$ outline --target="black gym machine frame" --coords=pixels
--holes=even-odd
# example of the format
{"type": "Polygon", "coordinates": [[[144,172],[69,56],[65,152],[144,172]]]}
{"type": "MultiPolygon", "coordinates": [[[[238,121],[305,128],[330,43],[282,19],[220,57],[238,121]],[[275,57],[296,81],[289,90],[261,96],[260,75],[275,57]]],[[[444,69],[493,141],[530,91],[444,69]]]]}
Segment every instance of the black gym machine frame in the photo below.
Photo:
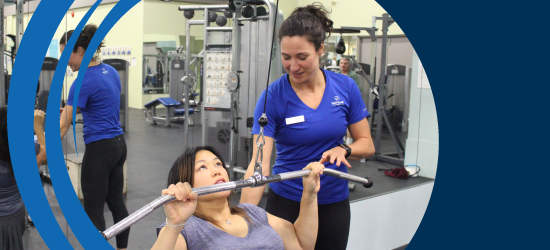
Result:
{"type": "MultiPolygon", "coordinates": [[[[371,72],[375,71],[374,67],[376,48],[376,43],[377,39],[376,34],[376,20],[382,20],[382,42],[379,84],[375,85],[375,77],[373,73],[371,80],[362,69],[360,75],[367,81],[370,86],[368,106],[367,105],[368,110],[373,110],[373,102],[372,93],[377,85],[379,91],[378,114],[375,118],[376,126],[376,131],[374,140],[375,154],[370,159],[389,163],[400,166],[404,166],[404,147],[397,136],[387,116],[384,108],[386,101],[386,91],[387,71],[386,73],[387,55],[388,27],[395,22],[386,12],[380,17],[373,16],[371,28],[359,27],[348,27],[344,26],[340,29],[361,31],[364,30],[368,32],[371,38],[372,49],[371,56],[371,72]],[[387,154],[381,153],[381,139],[384,122],[386,124],[397,153],[397,157],[387,154]]],[[[354,56],[350,57],[356,67],[361,68],[354,56]]],[[[370,119],[369,124],[373,125],[372,119],[370,119]]]]}

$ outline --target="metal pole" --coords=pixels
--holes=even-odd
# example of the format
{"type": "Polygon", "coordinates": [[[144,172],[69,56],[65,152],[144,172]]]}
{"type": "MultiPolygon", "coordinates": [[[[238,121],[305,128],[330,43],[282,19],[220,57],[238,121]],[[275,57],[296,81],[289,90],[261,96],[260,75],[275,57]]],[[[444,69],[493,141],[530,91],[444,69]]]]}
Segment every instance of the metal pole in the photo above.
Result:
{"type": "MultiPolygon", "coordinates": [[[[188,83],[191,79],[190,68],[190,62],[191,58],[190,51],[190,47],[191,25],[189,21],[191,20],[187,19],[186,26],[186,43],[184,72],[187,77],[187,81],[188,83]]],[[[185,100],[184,109],[185,107],[184,135],[183,140],[186,148],[189,146],[188,141],[188,133],[189,106],[189,87],[188,89],[186,82],[182,85],[184,86],[185,100]]]]}
{"type": "MultiPolygon", "coordinates": [[[[251,177],[249,179],[224,183],[202,187],[192,188],[192,192],[194,192],[199,196],[219,192],[226,191],[248,187],[253,187],[262,186],[269,183],[293,179],[308,176],[311,171],[308,169],[278,174],[265,177],[258,179],[251,177]]],[[[121,221],[101,233],[107,241],[128,228],[133,224],[137,222],[158,208],[171,201],[175,200],[175,197],[171,195],[163,195],[130,215],[121,221]]],[[[372,187],[373,183],[369,178],[363,178],[335,170],[326,168],[322,171],[324,175],[328,175],[350,181],[357,182],[367,188],[372,187]]]]}
{"type": "MultiPolygon", "coordinates": [[[[374,85],[376,83],[375,74],[376,69],[375,68],[377,49],[376,42],[377,44],[376,33],[376,16],[372,16],[372,23],[371,42],[371,60],[370,69],[371,81],[374,85]]],[[[368,103],[368,111],[373,113],[374,115],[373,104],[374,100],[374,96],[373,92],[375,87],[372,87],[369,92],[368,103]]],[[[372,128],[373,124],[373,120],[371,115],[368,119],[368,121],[370,126],[368,127],[372,128]]]]}
{"type": "Polygon", "coordinates": [[[404,112],[402,124],[402,132],[408,132],[409,116],[410,97],[411,73],[412,69],[410,68],[406,68],[405,79],[404,103],[404,112]]]}
{"type": "MultiPolygon", "coordinates": [[[[232,38],[231,55],[232,59],[231,66],[231,71],[237,73],[239,72],[240,68],[240,57],[241,29],[239,17],[241,15],[240,11],[233,12],[233,24],[231,38],[232,38]]],[[[236,151],[233,149],[236,148],[235,132],[233,129],[230,134],[230,147],[229,170],[229,176],[234,177],[235,157],[236,151]]],[[[231,117],[231,124],[232,128],[238,129],[235,121],[238,116],[238,110],[237,106],[232,104],[239,101],[239,90],[237,89],[230,92],[231,99],[232,101],[231,108],[235,110],[230,111],[231,117]]]]}
{"type": "Polygon", "coordinates": [[[388,128],[391,137],[394,142],[394,145],[396,149],[399,159],[404,159],[403,152],[404,152],[404,148],[399,139],[396,135],[391,127],[390,128],[391,124],[386,114],[384,113],[382,113],[384,120],[389,128],[389,130],[388,128]]]}
{"type": "Polygon", "coordinates": [[[20,45],[20,44],[24,31],[23,20],[24,0],[17,0],[16,7],[16,54],[18,50],[20,45]]]}
{"type": "Polygon", "coordinates": [[[0,62],[0,107],[3,107],[7,105],[6,100],[6,89],[5,76],[4,69],[5,71],[4,58],[5,58],[4,53],[5,49],[4,48],[4,0],[0,0],[0,49],[2,52],[2,56],[0,62]]]}
{"type": "Polygon", "coordinates": [[[164,68],[163,82],[164,86],[163,87],[163,92],[164,94],[168,93],[169,84],[168,80],[170,71],[170,58],[167,53],[163,58],[164,60],[164,64],[163,68],[164,68]]]}
{"type": "MultiPolygon", "coordinates": [[[[229,176],[234,177],[235,158],[236,160],[235,154],[236,142],[235,137],[236,139],[236,130],[238,130],[238,126],[236,120],[238,116],[238,109],[237,105],[238,99],[238,89],[230,90],[230,126],[231,128],[229,142],[229,173],[228,171],[229,176]]],[[[239,22],[237,20],[235,23],[236,17],[236,13],[233,14],[234,21],[232,29],[233,31],[238,30],[240,33],[240,26],[234,24],[239,22]]],[[[240,45],[235,44],[236,39],[232,31],[232,44],[231,49],[233,50],[240,45]]],[[[232,54],[232,60],[235,60],[236,56],[232,54]]],[[[236,68],[232,65],[232,70],[236,68]]]]}
{"type": "MultiPolygon", "coordinates": [[[[207,54],[206,46],[208,42],[208,33],[207,29],[210,25],[208,18],[209,10],[208,8],[203,8],[204,12],[203,11],[204,18],[203,23],[204,27],[204,31],[203,36],[204,37],[203,44],[204,58],[206,58],[207,54]]],[[[206,140],[207,120],[208,118],[206,114],[206,111],[204,103],[206,103],[206,99],[205,101],[204,99],[201,112],[202,124],[202,131],[201,129],[202,137],[202,145],[205,146],[206,144],[206,140]]],[[[204,87],[205,84],[200,85],[204,91],[201,91],[201,93],[204,97],[204,93],[206,93],[206,89],[204,87]]],[[[203,66],[203,70],[204,71],[206,76],[206,66],[203,66]]],[[[205,65],[209,64],[208,63],[207,60],[202,60],[206,62],[205,65]]],[[[210,7],[213,8],[213,6],[210,7]]],[[[181,6],[180,9],[181,11],[181,6]]]]}
{"type": "Polygon", "coordinates": [[[385,103],[386,66],[387,35],[388,27],[388,19],[389,15],[385,12],[382,17],[383,24],[382,27],[382,38],[381,61],[380,67],[379,86],[379,94],[378,111],[378,115],[376,118],[377,127],[375,143],[375,151],[378,156],[381,152],[381,138],[383,126],[383,119],[382,113],[386,111],[384,107],[385,103]]]}

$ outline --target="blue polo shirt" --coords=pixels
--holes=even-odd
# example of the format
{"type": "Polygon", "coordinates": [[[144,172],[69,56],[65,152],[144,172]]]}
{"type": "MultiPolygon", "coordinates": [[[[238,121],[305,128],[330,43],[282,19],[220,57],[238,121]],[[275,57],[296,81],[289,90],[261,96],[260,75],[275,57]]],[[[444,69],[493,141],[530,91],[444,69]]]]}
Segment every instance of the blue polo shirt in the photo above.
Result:
{"type": "MultiPolygon", "coordinates": [[[[286,74],[269,86],[266,110],[266,114],[268,118],[268,124],[264,129],[264,135],[275,139],[277,152],[276,162],[273,168],[273,174],[277,174],[292,171],[301,170],[311,162],[319,161],[324,152],[342,144],[348,125],[356,123],[370,116],[363,101],[357,84],[347,76],[323,70],[326,83],[325,90],[320,104],[316,109],[312,109],[303,103],[292,88],[286,74]]],[[[318,204],[328,204],[338,202],[346,199],[349,194],[348,184],[346,180],[341,179],[326,175],[321,175],[321,188],[318,194],[318,204]]],[[[301,200],[303,189],[302,178],[278,182],[270,183],[270,188],[278,195],[298,202],[301,200]]],[[[258,119],[262,114],[266,95],[264,90],[256,105],[254,116],[254,125],[251,134],[258,134],[260,130],[258,119]]],[[[342,163],[339,168],[334,164],[326,163],[326,167],[347,173],[347,167],[342,163]]]]}
{"type": "Polygon", "coordinates": [[[85,144],[104,139],[110,139],[123,134],[119,118],[120,108],[120,102],[121,86],[120,77],[117,71],[111,66],[104,63],[88,68],[84,77],[80,91],[77,106],[73,102],[74,90],[75,84],[72,85],[69,92],[68,105],[79,107],[82,114],[84,123],[83,134],[85,144]]]}

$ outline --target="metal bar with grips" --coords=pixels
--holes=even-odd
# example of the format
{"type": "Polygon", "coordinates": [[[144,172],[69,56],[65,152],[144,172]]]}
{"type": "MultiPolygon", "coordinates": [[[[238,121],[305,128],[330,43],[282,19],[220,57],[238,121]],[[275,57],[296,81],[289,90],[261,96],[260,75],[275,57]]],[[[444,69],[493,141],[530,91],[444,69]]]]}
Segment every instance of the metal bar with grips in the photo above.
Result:
{"type": "MultiPolygon", "coordinates": [[[[293,179],[308,176],[311,171],[308,169],[278,174],[269,176],[259,179],[251,177],[249,179],[218,184],[194,188],[192,188],[192,192],[195,192],[199,196],[219,192],[249,187],[262,186],[269,183],[293,179]]],[[[163,195],[143,207],[101,233],[107,241],[117,235],[155,210],[167,203],[175,200],[175,197],[171,195],[163,195]]],[[[331,169],[325,168],[323,174],[355,182],[361,184],[367,188],[372,187],[373,183],[369,178],[364,178],[331,169]]]]}

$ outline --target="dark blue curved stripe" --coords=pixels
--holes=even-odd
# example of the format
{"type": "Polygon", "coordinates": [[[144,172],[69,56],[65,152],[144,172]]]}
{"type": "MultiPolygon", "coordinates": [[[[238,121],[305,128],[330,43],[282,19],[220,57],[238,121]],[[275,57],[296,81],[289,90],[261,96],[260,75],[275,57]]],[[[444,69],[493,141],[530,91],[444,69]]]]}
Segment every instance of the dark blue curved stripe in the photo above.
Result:
{"type": "MultiPolygon", "coordinates": [[[[64,159],[59,131],[60,124],[58,115],[46,116],[46,135],[52,135],[47,138],[47,154],[52,182],[58,202],[67,221],[71,225],[81,224],[81,227],[70,227],[82,246],[86,249],[92,249],[99,245],[103,248],[109,248],[110,245],[97,236],[96,231],[94,226],[83,209],[79,200],[74,190],[68,174],[64,159]],[[82,229],[94,228],[94,233],[90,235],[90,230],[82,230],[82,229]]],[[[93,6],[88,11],[76,27],[65,47],[66,49],[62,53],[53,78],[48,99],[47,114],[57,114],[59,111],[59,106],[63,84],[68,62],[75,44],[83,28],[86,24],[90,17],[102,0],[97,0],[93,6]]]]}
{"type": "MultiPolygon", "coordinates": [[[[55,137],[52,139],[53,145],[48,144],[48,159],[54,161],[55,166],[60,166],[52,176],[52,182],[56,183],[56,188],[58,179],[62,182],[56,194],[60,202],[61,208],[71,228],[82,245],[86,249],[101,249],[110,248],[109,244],[98,232],[87,216],[79,202],[70,184],[68,176],[66,172],[62,173],[62,167],[66,167],[62,158],[63,153],[61,145],[61,140],[55,137]],[[53,158],[49,158],[51,154],[53,158]]],[[[88,48],[97,48],[106,35],[118,20],[136,4],[141,0],[120,0],[113,8],[102,22],[89,44],[88,48]]],[[[95,53],[94,49],[88,49],[85,53],[79,70],[77,78],[72,84],[76,84],[73,97],[73,104],[78,103],[78,97],[83,78],[85,75],[90,61],[95,53]]],[[[58,135],[59,121],[53,118],[47,121],[47,134],[58,135]]],[[[48,104],[48,112],[56,112],[57,104],[61,102],[59,94],[53,94],[48,104]]],[[[61,93],[61,89],[62,85],[61,81],[55,78],[50,93],[61,93]]],[[[66,47],[70,48],[74,47],[76,40],[69,44],[75,38],[79,36],[72,35],[70,40],[66,47]]],[[[66,65],[68,61],[63,61],[63,54],[59,64],[60,67],[66,65]]],[[[74,122],[76,115],[76,107],[73,110],[73,133],[74,131],[74,122]]],[[[82,28],[80,23],[75,32],[80,32],[82,28]]],[[[54,77],[62,73],[58,73],[59,67],[54,77]]]]}
{"type": "Polygon", "coordinates": [[[62,19],[74,0],[58,0],[56,1],[41,1],[28,25],[18,50],[16,62],[13,69],[9,96],[8,123],[8,133],[11,157],[18,186],[26,207],[34,222],[44,242],[52,249],[73,249],[70,245],[54,217],[46,197],[38,174],[32,135],[33,127],[33,113],[37,84],[44,58],[52,38],[62,19]]]}

